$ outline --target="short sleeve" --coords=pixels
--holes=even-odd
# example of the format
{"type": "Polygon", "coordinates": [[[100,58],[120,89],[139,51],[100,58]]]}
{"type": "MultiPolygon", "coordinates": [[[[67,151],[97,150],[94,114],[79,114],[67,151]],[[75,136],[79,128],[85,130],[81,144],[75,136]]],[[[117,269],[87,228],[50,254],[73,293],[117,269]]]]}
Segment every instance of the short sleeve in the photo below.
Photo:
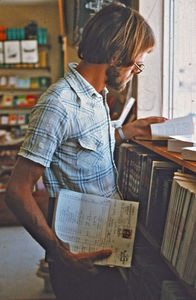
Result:
{"type": "Polygon", "coordinates": [[[54,97],[50,96],[50,98],[37,104],[32,111],[30,118],[28,128],[25,137],[25,139],[19,151],[18,155],[25,157],[46,167],[49,167],[56,149],[61,142],[63,138],[66,138],[66,133],[68,124],[68,120],[66,110],[61,104],[55,101],[54,97]]]}

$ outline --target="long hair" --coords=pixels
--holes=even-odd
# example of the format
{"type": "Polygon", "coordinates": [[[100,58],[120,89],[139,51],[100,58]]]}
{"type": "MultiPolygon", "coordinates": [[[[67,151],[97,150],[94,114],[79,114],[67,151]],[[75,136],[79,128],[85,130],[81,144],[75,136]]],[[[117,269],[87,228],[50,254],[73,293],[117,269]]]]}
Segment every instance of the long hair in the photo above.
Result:
{"type": "Polygon", "coordinates": [[[138,12],[120,3],[114,3],[106,6],[102,9],[89,20],[84,28],[81,40],[79,44],[78,53],[79,58],[89,63],[99,64],[110,63],[113,56],[120,66],[129,66],[133,65],[137,56],[142,53],[149,50],[154,46],[155,42],[154,34],[150,26],[138,12]]]}

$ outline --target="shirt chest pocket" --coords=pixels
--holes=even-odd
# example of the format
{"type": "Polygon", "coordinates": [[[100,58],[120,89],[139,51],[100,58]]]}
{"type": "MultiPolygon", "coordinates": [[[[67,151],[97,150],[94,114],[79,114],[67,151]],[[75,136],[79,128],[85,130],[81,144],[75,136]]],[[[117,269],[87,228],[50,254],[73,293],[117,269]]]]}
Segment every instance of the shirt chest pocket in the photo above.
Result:
{"type": "Polygon", "coordinates": [[[91,137],[92,136],[86,136],[88,137],[83,137],[78,140],[79,144],[79,150],[77,154],[77,165],[80,167],[89,167],[87,168],[95,167],[98,163],[99,161],[103,159],[103,142],[96,137],[95,136],[91,137]]]}

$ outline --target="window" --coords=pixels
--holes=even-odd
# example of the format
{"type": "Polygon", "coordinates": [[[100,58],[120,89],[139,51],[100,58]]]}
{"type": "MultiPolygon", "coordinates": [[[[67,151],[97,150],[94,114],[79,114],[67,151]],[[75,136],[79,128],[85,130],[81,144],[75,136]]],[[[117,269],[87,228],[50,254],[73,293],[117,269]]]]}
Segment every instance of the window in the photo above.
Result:
{"type": "Polygon", "coordinates": [[[164,0],[164,36],[163,71],[163,115],[169,118],[174,118],[184,116],[190,113],[196,114],[196,0],[164,0]]]}

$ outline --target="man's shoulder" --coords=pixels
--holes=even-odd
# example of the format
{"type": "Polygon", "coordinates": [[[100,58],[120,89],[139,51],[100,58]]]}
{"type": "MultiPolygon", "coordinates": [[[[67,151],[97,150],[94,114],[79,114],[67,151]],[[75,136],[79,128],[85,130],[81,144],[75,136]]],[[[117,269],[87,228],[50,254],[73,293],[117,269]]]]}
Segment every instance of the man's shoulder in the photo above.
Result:
{"type": "Polygon", "coordinates": [[[53,101],[58,105],[58,103],[59,103],[63,104],[65,102],[75,102],[75,100],[77,97],[75,92],[70,85],[66,79],[66,77],[62,78],[61,78],[55,83],[54,83],[50,86],[48,88],[44,94],[40,97],[40,100],[43,104],[43,102],[48,103],[49,101],[52,105],[53,101]]]}

